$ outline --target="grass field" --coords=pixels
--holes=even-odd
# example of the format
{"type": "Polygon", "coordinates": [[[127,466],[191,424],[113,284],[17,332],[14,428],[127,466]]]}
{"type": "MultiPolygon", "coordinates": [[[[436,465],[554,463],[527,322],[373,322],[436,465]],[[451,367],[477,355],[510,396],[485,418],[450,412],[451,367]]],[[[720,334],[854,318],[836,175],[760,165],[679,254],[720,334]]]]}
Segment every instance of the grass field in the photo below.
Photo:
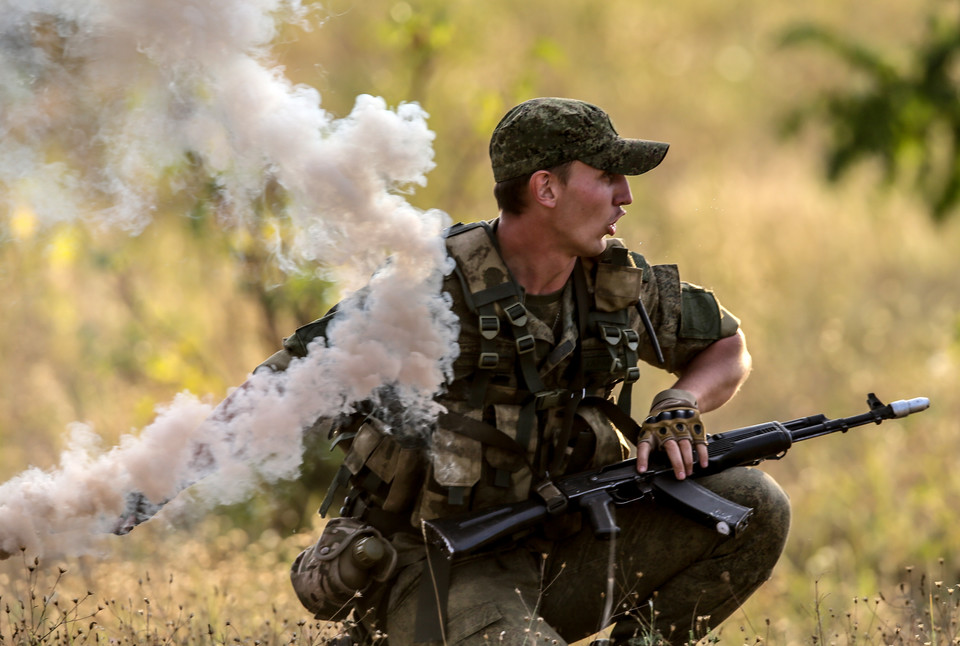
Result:
{"type": "MultiPolygon", "coordinates": [[[[291,79],[321,87],[325,107],[342,114],[360,92],[422,103],[432,116],[438,167],[410,201],[444,209],[463,222],[493,216],[485,148],[489,130],[507,105],[530,94],[580,95],[609,109],[620,132],[672,142],[664,167],[632,182],[635,201],[617,232],[654,262],[679,263],[686,279],[710,286],[741,320],[754,358],[754,374],[734,401],[705,419],[710,431],[822,413],[834,418],[863,412],[868,391],[887,400],[927,395],[933,407],[918,416],[798,445],[780,462],[764,464],[792,498],[795,519],[786,551],[771,580],[715,634],[720,644],[952,644],[958,641],[960,486],[953,460],[960,447],[960,253],[960,217],[934,224],[905,182],[883,189],[880,168],[867,162],[837,186],[823,181],[820,154],[824,133],[815,128],[788,142],[777,135],[781,117],[828,87],[858,85],[843,67],[815,50],[780,51],[777,33],[797,21],[814,20],[882,45],[895,62],[922,32],[927,9],[945,4],[852,0],[774,5],[753,0],[731,3],[583,2],[424,2],[330,2],[323,27],[285,32],[276,47],[291,79]]],[[[155,409],[185,388],[217,400],[312,312],[283,311],[274,318],[262,317],[261,304],[277,291],[257,291],[221,238],[179,220],[160,218],[137,238],[76,225],[6,234],[0,250],[0,301],[6,321],[0,334],[0,482],[30,466],[54,467],[71,421],[89,421],[109,445],[150,421],[155,409]]],[[[320,490],[293,497],[261,496],[249,504],[249,514],[220,509],[201,519],[149,523],[124,538],[107,538],[84,556],[17,554],[0,564],[0,644],[320,644],[336,631],[311,621],[288,586],[288,564],[319,533],[315,520],[294,532],[297,517],[316,508],[320,490]]],[[[644,402],[669,383],[669,377],[645,369],[635,401],[644,402]]],[[[163,209],[190,211],[188,198],[169,199],[163,209]]]]}
{"type": "MultiPolygon", "coordinates": [[[[8,644],[255,644],[329,644],[339,633],[338,626],[312,620],[297,603],[287,579],[287,564],[310,540],[307,534],[282,539],[273,531],[254,538],[213,519],[173,535],[168,529],[141,528],[142,540],[150,542],[149,555],[116,544],[108,557],[84,557],[55,562],[33,561],[21,554],[4,563],[0,573],[0,637],[8,644]]],[[[781,572],[746,605],[707,640],[711,644],[858,644],[895,645],[956,644],[960,638],[958,623],[960,584],[947,578],[949,567],[940,559],[929,573],[910,567],[869,594],[855,593],[837,582],[808,577],[806,594],[798,592],[787,599],[780,590],[784,576],[781,572]]]]}

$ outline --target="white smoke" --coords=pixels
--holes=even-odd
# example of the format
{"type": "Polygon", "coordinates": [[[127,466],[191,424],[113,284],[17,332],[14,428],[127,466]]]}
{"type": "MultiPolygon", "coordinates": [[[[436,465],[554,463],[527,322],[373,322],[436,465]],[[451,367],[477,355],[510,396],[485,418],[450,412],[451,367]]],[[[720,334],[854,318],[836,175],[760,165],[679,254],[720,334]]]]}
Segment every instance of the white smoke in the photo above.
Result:
{"type": "Polygon", "coordinates": [[[316,89],[291,84],[268,58],[278,20],[308,21],[307,11],[294,0],[0,0],[0,215],[26,205],[44,225],[76,219],[137,233],[151,222],[161,186],[176,190],[184,173],[200,169],[216,179],[220,212],[235,223],[252,216],[251,204],[271,181],[283,186],[288,204],[277,227],[278,262],[285,265],[317,264],[334,271],[338,284],[353,290],[377,270],[363,299],[347,299],[328,337],[282,375],[257,374],[230,396],[229,413],[205,422],[213,408],[186,392],[159,412],[153,424],[106,450],[91,429],[77,424],[57,469],[29,470],[0,486],[0,553],[26,547],[33,553],[77,554],[90,549],[121,512],[128,492],[140,491],[156,502],[176,495],[182,484],[203,477],[201,498],[211,503],[243,500],[257,483],[296,476],[302,453],[302,429],[320,417],[337,415],[386,385],[411,409],[428,417],[436,412],[431,397],[441,388],[455,356],[456,322],[438,288],[448,265],[439,233],[449,220],[443,212],[414,209],[402,196],[433,168],[432,135],[421,107],[407,103],[390,110],[382,99],[361,95],[349,116],[337,120],[322,109],[316,89]]]}

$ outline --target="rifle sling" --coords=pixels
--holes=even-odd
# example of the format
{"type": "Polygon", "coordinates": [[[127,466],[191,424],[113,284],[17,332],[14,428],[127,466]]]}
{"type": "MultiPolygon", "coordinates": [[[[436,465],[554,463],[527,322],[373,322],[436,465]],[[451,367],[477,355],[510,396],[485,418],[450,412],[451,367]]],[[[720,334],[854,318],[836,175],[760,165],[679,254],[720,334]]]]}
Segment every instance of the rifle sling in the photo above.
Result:
{"type": "MultiPolygon", "coordinates": [[[[452,559],[447,557],[432,543],[427,542],[426,547],[427,552],[418,586],[417,614],[415,622],[414,639],[415,643],[428,642],[443,642],[447,618],[447,607],[452,559]]],[[[459,413],[448,411],[438,416],[438,423],[444,428],[493,447],[499,448],[522,457],[530,471],[535,471],[527,456],[527,450],[519,442],[493,426],[484,422],[459,413]]]]}
{"type": "MultiPolygon", "coordinates": [[[[559,474],[563,467],[567,449],[572,435],[574,413],[583,399],[582,394],[585,381],[583,358],[582,350],[575,355],[573,368],[574,372],[571,389],[574,394],[565,406],[563,423],[557,437],[554,457],[549,466],[546,473],[548,480],[552,474],[559,474]]],[[[577,317],[578,335],[578,342],[581,348],[586,331],[588,318],[587,288],[583,265],[578,258],[573,273],[574,297],[577,317]]],[[[552,502],[548,499],[548,505],[552,502]]]]}
{"type": "MultiPolygon", "coordinates": [[[[445,629],[447,622],[447,605],[452,559],[445,558],[436,546],[428,543],[427,552],[418,592],[417,615],[415,625],[415,642],[445,641],[445,629]]],[[[462,414],[449,411],[440,415],[438,422],[443,427],[465,436],[521,456],[532,474],[541,475],[527,457],[527,449],[518,441],[491,425],[462,414]]],[[[597,406],[634,444],[639,436],[639,425],[625,412],[614,403],[602,397],[583,397],[578,395],[571,398],[566,405],[564,424],[559,433],[557,452],[549,468],[558,468],[562,461],[564,452],[571,436],[574,412],[580,405],[597,406]]],[[[574,273],[579,339],[583,340],[587,324],[587,310],[585,300],[586,285],[579,261],[574,273]]],[[[583,363],[579,358],[576,362],[574,384],[576,390],[580,390],[584,382],[583,363]]],[[[523,372],[529,388],[534,392],[544,390],[539,378],[531,379],[528,365],[523,372]]],[[[548,508],[552,501],[547,499],[548,508]]]]}
{"type": "Polygon", "coordinates": [[[445,642],[445,628],[447,624],[447,605],[452,563],[452,559],[445,557],[435,545],[427,543],[426,547],[427,551],[419,584],[414,635],[414,642],[445,642]]]}
{"type": "Polygon", "coordinates": [[[527,449],[516,440],[494,426],[485,422],[475,419],[463,414],[449,411],[439,415],[438,422],[441,427],[475,440],[487,445],[495,447],[526,458],[527,449]]]}
{"type": "Polygon", "coordinates": [[[582,406],[591,406],[597,408],[606,415],[608,419],[612,422],[628,441],[635,445],[639,437],[641,429],[640,424],[636,422],[633,418],[615,403],[602,397],[594,396],[588,396],[583,399],[580,404],[582,406]]]}

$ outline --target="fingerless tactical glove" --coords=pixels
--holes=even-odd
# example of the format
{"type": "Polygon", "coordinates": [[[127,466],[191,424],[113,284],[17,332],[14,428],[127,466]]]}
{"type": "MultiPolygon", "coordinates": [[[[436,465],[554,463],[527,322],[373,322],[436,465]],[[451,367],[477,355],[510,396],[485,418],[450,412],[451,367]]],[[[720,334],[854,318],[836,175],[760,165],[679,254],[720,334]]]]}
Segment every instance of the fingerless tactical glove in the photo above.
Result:
{"type": "Polygon", "coordinates": [[[654,397],[648,417],[643,421],[639,442],[649,442],[655,449],[661,447],[666,441],[687,439],[694,444],[706,444],[706,435],[694,394],[682,389],[669,389],[661,392],[654,397]]]}

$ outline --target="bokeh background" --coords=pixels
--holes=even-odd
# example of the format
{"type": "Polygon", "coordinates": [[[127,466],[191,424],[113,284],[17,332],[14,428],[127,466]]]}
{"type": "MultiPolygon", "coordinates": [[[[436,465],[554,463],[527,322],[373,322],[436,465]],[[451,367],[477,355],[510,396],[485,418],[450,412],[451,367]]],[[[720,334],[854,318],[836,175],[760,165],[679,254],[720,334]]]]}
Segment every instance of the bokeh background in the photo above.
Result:
{"type": "MultiPolygon", "coordinates": [[[[316,87],[328,112],[345,116],[359,93],[383,96],[390,105],[417,101],[431,116],[437,167],[409,201],[467,222],[496,216],[486,149],[489,133],[509,106],[536,95],[579,97],[607,108],[621,134],[671,142],[670,153],[655,172],[630,180],[635,199],[617,233],[654,263],[678,263],[686,279],[709,287],[741,318],[754,359],[754,373],[735,400],[706,419],[711,431],[823,412],[831,417],[863,412],[868,391],[885,400],[927,395],[934,404],[924,414],[795,446],[784,461],[764,464],[792,497],[795,520],[786,552],[771,581],[725,627],[720,637],[733,643],[763,634],[770,643],[810,643],[827,605],[849,623],[849,605],[902,594],[905,573],[952,586],[960,580],[956,511],[960,506],[957,380],[960,361],[960,221],[951,202],[951,179],[960,163],[954,144],[960,67],[952,59],[960,7],[951,1],[813,0],[803,3],[630,0],[581,1],[333,0],[317,7],[308,24],[286,25],[270,54],[291,81],[316,87]],[[937,37],[942,39],[936,66],[920,55],[937,37]]],[[[90,422],[107,445],[150,422],[155,408],[185,389],[217,402],[296,327],[324,313],[336,290],[310,275],[283,274],[272,261],[256,225],[226,230],[217,224],[215,203],[200,176],[194,185],[166,195],[153,222],[138,236],[75,223],[41,228],[27,206],[0,214],[0,358],[0,482],[30,466],[55,466],[71,421],[90,422]]],[[[125,588],[150,569],[171,602],[209,609],[211,625],[267,612],[299,613],[286,579],[286,564],[316,531],[315,509],[336,463],[323,446],[314,446],[299,480],[274,487],[246,504],[223,508],[207,520],[145,526],[96,556],[77,559],[65,566],[100,597],[141,598],[125,588]]],[[[0,574],[0,592],[27,589],[21,563],[7,562],[0,574]]],[[[647,368],[636,401],[643,403],[670,380],[647,368]]]]}

